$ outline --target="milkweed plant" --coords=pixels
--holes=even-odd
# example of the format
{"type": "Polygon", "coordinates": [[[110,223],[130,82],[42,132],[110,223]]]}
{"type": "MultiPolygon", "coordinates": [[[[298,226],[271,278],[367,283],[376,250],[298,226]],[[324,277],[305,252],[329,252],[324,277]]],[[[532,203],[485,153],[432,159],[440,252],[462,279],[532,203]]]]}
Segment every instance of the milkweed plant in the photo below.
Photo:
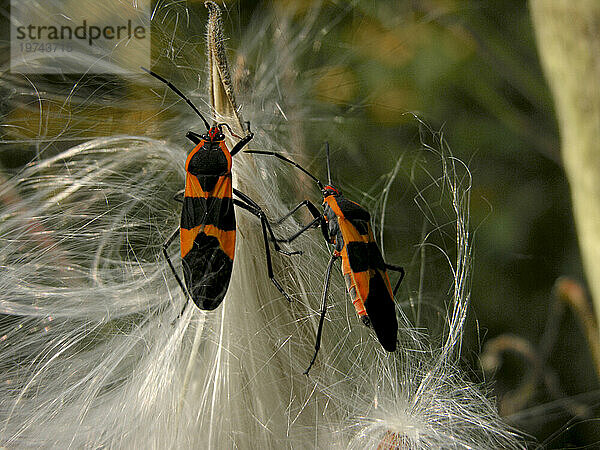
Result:
{"type": "MultiPolygon", "coordinates": [[[[354,314],[339,267],[334,267],[321,349],[309,377],[302,375],[313,353],[325,270],[330,250],[318,230],[309,231],[284,248],[304,252],[290,257],[272,251],[275,275],[294,300],[289,304],[268,280],[259,220],[242,210],[237,210],[237,242],[232,277],[224,302],[216,311],[202,311],[192,305],[179,315],[186,300],[162,255],[162,245],[179,225],[180,205],[171,197],[184,186],[184,163],[191,146],[185,139],[187,129],[203,133],[203,126],[187,104],[150,76],[27,77],[9,73],[4,66],[1,81],[5,97],[2,144],[6,150],[31,154],[33,161],[4,178],[0,190],[0,445],[9,447],[106,448],[300,448],[461,449],[524,448],[524,438],[502,422],[485,386],[471,382],[458,365],[470,294],[472,236],[469,221],[471,178],[467,166],[453,156],[441,133],[432,130],[416,116],[410,116],[422,133],[410,151],[397,149],[395,167],[387,174],[373,175],[373,190],[363,193],[348,180],[337,180],[348,196],[370,210],[380,246],[396,238],[386,231],[386,219],[400,211],[388,209],[389,199],[399,191],[422,220],[421,232],[412,234],[408,255],[386,253],[386,259],[404,264],[407,275],[396,298],[399,327],[397,352],[387,354],[354,314]],[[446,277],[435,292],[426,289],[430,257],[442,261],[446,277]]],[[[259,11],[239,33],[239,48],[227,48],[219,6],[207,1],[207,9],[188,9],[185,5],[159,2],[152,13],[154,70],[181,88],[207,117],[227,121],[238,134],[247,119],[256,135],[248,148],[283,152],[322,176],[326,154],[312,132],[326,124],[353,120],[329,116],[312,96],[310,70],[301,77],[303,57],[336,23],[324,21],[317,6],[299,18],[292,10],[259,11]]],[[[271,158],[240,153],[233,159],[233,185],[253,198],[273,220],[304,198],[320,200],[316,186],[295,169],[271,158]]],[[[290,235],[308,221],[300,212],[274,229],[278,236],[290,235]]],[[[343,146],[335,144],[341,124],[317,139],[332,141],[333,160],[345,161],[343,146]]],[[[168,250],[178,272],[182,273],[177,241],[168,250]]]]}

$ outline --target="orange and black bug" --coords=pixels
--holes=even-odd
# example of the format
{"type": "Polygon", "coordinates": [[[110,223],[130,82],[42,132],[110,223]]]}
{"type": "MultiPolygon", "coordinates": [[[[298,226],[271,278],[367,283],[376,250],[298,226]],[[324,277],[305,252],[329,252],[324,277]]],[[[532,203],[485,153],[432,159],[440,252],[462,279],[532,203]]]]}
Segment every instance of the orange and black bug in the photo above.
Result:
{"type": "Polygon", "coordinates": [[[261,222],[266,254],[268,276],[280,292],[291,302],[291,299],[274,277],[272,268],[269,237],[277,251],[287,255],[297,254],[301,252],[287,252],[281,249],[277,243],[270,224],[261,208],[246,195],[232,187],[232,159],[254,136],[247,121],[248,134],[242,138],[234,134],[226,123],[215,124],[212,128],[193,103],[169,81],[149,70],[142,69],[165,84],[184,100],[201,118],[208,131],[202,136],[189,130],[185,136],[196,145],[189,154],[185,163],[186,183],[182,199],[179,193],[174,198],[182,203],[182,209],[180,227],[163,245],[163,253],[177,281],[184,293],[189,296],[200,309],[213,310],[219,306],[227,291],[231,275],[235,250],[236,228],[234,205],[243,208],[259,218],[261,222]],[[168,254],[168,248],[179,234],[180,239],[182,263],[185,286],[175,269],[168,254]],[[240,139],[230,152],[225,144],[224,127],[235,137],[240,139]]]}
{"type": "Polygon", "coordinates": [[[363,323],[374,330],[383,348],[390,352],[395,351],[396,347],[398,327],[395,310],[394,297],[404,276],[404,271],[402,267],[390,265],[385,262],[374,238],[370,223],[370,215],[368,211],[356,203],[345,198],[338,189],[331,184],[331,175],[329,157],[329,147],[326,142],[328,182],[327,186],[298,164],[280,154],[267,151],[244,151],[250,153],[274,156],[293,165],[301,170],[315,181],[321,190],[323,197],[323,214],[308,200],[304,200],[278,222],[282,221],[305,205],[315,219],[290,237],[285,239],[278,239],[279,242],[291,242],[310,228],[320,227],[326,241],[335,247],[327,267],[322,298],[321,315],[316,340],[314,356],[304,374],[308,373],[315,361],[319,350],[326,309],[327,294],[332,266],[338,258],[342,258],[342,272],[356,311],[363,323]],[[400,277],[392,292],[387,270],[400,272],[400,277]]]}

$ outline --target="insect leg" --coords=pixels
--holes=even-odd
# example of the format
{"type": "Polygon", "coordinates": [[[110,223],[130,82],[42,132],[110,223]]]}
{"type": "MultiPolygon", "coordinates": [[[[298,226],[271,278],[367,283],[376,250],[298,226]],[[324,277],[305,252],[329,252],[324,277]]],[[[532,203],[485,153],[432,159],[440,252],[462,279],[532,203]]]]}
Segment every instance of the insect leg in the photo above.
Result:
{"type": "Polygon", "coordinates": [[[279,225],[292,215],[303,206],[306,206],[314,218],[320,217],[321,214],[316,206],[309,200],[303,200],[290,211],[280,218],[274,221],[273,225],[279,225]]]}
{"type": "Polygon", "coordinates": [[[196,145],[197,145],[201,142],[203,138],[202,135],[200,135],[190,130],[186,133],[186,137],[190,140],[196,145]]]}
{"type": "Polygon", "coordinates": [[[247,122],[248,133],[247,135],[235,144],[230,153],[232,157],[240,151],[244,146],[248,144],[250,140],[254,137],[254,132],[253,134],[250,130],[250,124],[251,123],[247,122]]]}
{"type": "Polygon", "coordinates": [[[179,234],[180,232],[179,227],[163,245],[163,253],[174,276],[179,285],[187,300],[184,306],[178,316],[181,317],[188,305],[191,298],[180,277],[175,270],[175,269],[168,254],[168,248],[179,234]]]}
{"type": "Polygon", "coordinates": [[[321,308],[321,314],[318,328],[317,333],[315,347],[315,352],[311,361],[308,367],[305,371],[304,374],[308,376],[308,374],[316,359],[320,346],[322,333],[326,311],[326,306],[327,296],[328,290],[332,267],[335,261],[335,260],[340,257],[333,254],[328,264],[324,285],[321,308]]]}
{"type": "Polygon", "coordinates": [[[282,242],[289,243],[291,242],[308,230],[319,226],[322,219],[321,217],[317,217],[307,225],[302,228],[297,232],[291,236],[287,238],[282,238],[276,239],[276,242],[282,242]]]}
{"type": "Polygon", "coordinates": [[[396,284],[396,285],[393,292],[394,296],[395,296],[400,285],[403,280],[405,273],[404,268],[400,266],[396,266],[385,263],[385,266],[387,270],[392,270],[400,273],[400,277],[396,284]]]}
{"type": "Polygon", "coordinates": [[[267,221],[262,210],[254,208],[252,205],[249,205],[238,199],[233,199],[234,204],[250,212],[261,219],[263,237],[265,245],[265,250],[267,265],[267,270],[269,278],[276,287],[284,296],[289,302],[293,302],[291,298],[275,278],[274,276],[271,259],[271,254],[269,245],[269,241],[267,233],[267,221]]]}
{"type": "Polygon", "coordinates": [[[176,192],[173,197],[173,200],[179,203],[183,203],[184,194],[185,190],[181,190],[177,192],[176,192]]]}
{"type": "Polygon", "coordinates": [[[282,238],[275,240],[278,242],[290,243],[306,231],[312,228],[320,227],[326,240],[328,241],[327,234],[327,226],[324,217],[310,200],[305,200],[300,203],[289,212],[277,221],[275,222],[275,226],[280,224],[289,217],[301,207],[306,206],[311,214],[315,219],[292,235],[286,238],[282,238]]]}
{"type": "Polygon", "coordinates": [[[264,217],[265,222],[268,232],[271,237],[271,240],[276,251],[283,254],[287,256],[302,254],[302,251],[295,251],[289,252],[284,250],[279,246],[278,241],[275,236],[270,223],[267,219],[265,214],[257,203],[253,201],[250,197],[238,190],[234,188],[233,193],[240,197],[244,202],[252,207],[255,211],[255,215],[262,219],[264,217]]]}

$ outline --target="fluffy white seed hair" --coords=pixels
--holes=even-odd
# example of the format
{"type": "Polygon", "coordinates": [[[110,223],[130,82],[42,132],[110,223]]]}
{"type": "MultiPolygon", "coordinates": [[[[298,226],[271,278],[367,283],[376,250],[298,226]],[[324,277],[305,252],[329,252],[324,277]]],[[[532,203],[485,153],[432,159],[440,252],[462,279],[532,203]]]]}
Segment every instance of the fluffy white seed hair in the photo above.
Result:
{"type": "MultiPolygon", "coordinates": [[[[154,78],[140,75],[139,86],[165,99],[164,111],[156,111],[160,124],[144,119],[150,128],[147,135],[113,135],[82,140],[87,124],[73,117],[54,137],[35,137],[41,156],[0,186],[0,445],[11,447],[106,448],[296,448],[466,449],[524,448],[522,440],[499,419],[495,406],[481,387],[469,382],[457,365],[470,290],[469,173],[464,164],[452,157],[442,138],[422,124],[423,145],[407,171],[401,158],[379,193],[378,225],[383,229],[388,191],[404,172],[407,193],[413,196],[428,226],[425,235],[414,237],[418,255],[427,250],[443,255],[454,283],[448,291],[435,292],[437,303],[446,307],[442,337],[433,338],[414,318],[422,303],[419,279],[429,268],[417,261],[406,268],[409,274],[398,297],[399,350],[386,354],[370,331],[359,322],[348,298],[338,266],[332,276],[329,305],[321,349],[309,378],[303,375],[313,351],[324,272],[330,250],[317,229],[309,232],[285,248],[304,251],[303,256],[285,256],[272,251],[275,274],[294,300],[290,305],[267,279],[261,227],[255,216],[237,210],[237,244],[232,278],[224,303],[212,313],[189,307],[177,318],[185,300],[162,255],[162,244],[179,225],[180,205],[171,198],[184,184],[183,164],[191,146],[182,138],[188,129],[203,131],[197,116],[154,78]],[[443,234],[446,248],[438,248],[434,236],[443,234]]],[[[326,40],[326,34],[315,26],[318,9],[297,25],[291,15],[259,13],[244,34],[242,48],[232,52],[254,69],[240,81],[253,87],[237,101],[257,133],[249,148],[291,152],[324,161],[324,152],[306,148],[299,137],[311,119],[332,120],[318,115],[310,101],[310,79],[295,81],[287,75],[296,70],[297,60],[317,35],[326,40]],[[287,111],[278,89],[286,85],[287,111]]],[[[238,154],[234,159],[234,186],[252,197],[272,219],[281,215],[305,196],[319,204],[319,191],[293,169],[272,158],[238,154]],[[293,198],[285,189],[302,193],[293,198]]],[[[93,93],[80,94],[77,85],[68,93],[54,93],[18,77],[3,76],[1,83],[10,90],[12,107],[27,107],[45,121],[58,121],[57,112],[39,110],[35,101],[107,108],[93,93]]],[[[185,23],[188,11],[181,6],[159,3],[152,17],[161,37],[185,23]]],[[[209,90],[197,90],[191,98],[208,116],[209,90]]],[[[15,137],[3,142],[16,148],[30,148],[31,141],[15,137]]],[[[302,224],[291,219],[275,231],[287,235],[302,224]]],[[[176,239],[169,252],[180,274],[181,266],[176,239]]],[[[178,49],[179,41],[163,38],[164,48],[178,49]]],[[[211,82],[223,82],[222,75],[209,70],[211,82]]],[[[205,83],[180,86],[186,93],[205,83]]],[[[152,108],[141,100],[134,105],[144,111],[152,108]]],[[[211,4],[214,20],[219,11],[211,4]]]]}

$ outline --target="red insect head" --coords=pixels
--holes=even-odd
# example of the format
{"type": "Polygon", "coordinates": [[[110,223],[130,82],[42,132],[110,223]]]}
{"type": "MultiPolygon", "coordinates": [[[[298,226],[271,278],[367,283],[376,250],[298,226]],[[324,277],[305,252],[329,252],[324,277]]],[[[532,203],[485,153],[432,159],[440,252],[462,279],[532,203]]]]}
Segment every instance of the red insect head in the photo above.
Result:
{"type": "Polygon", "coordinates": [[[337,196],[340,195],[340,191],[334,187],[330,185],[327,185],[323,187],[322,190],[323,197],[327,197],[333,195],[337,196]]]}
{"type": "Polygon", "coordinates": [[[224,139],[224,136],[220,127],[219,126],[215,126],[209,129],[208,135],[211,141],[219,141],[224,139]]]}

